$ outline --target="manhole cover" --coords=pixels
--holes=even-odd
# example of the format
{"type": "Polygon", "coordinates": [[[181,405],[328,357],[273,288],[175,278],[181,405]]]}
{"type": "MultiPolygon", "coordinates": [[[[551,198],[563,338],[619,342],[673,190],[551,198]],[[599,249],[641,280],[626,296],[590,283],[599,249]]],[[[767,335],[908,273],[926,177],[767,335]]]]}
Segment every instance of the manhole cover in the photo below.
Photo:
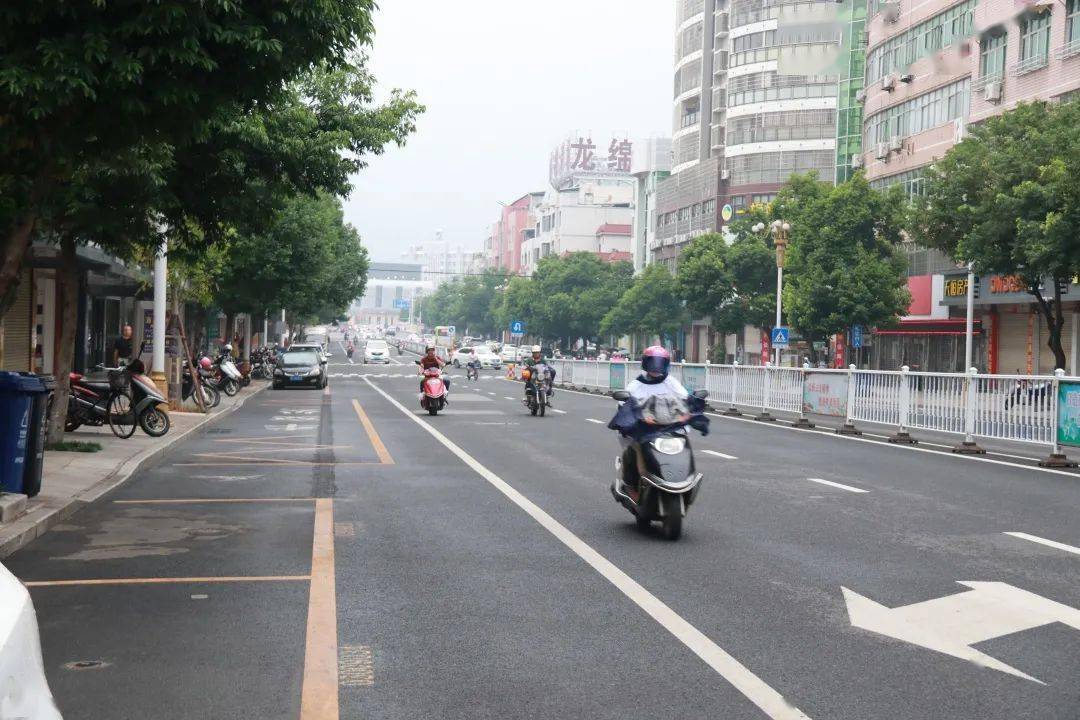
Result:
{"type": "Polygon", "coordinates": [[[61,667],[68,670],[89,670],[102,669],[110,665],[102,660],[81,660],[79,661],[73,661],[65,664],[61,667]]]}

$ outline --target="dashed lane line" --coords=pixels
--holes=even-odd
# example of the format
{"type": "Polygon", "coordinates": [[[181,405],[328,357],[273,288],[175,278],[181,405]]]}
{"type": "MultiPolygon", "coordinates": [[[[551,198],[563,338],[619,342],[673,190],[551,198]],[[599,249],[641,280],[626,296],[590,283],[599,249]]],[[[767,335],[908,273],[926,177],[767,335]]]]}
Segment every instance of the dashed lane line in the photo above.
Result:
{"type": "Polygon", "coordinates": [[[369,379],[365,379],[369,386],[423,429],[568,548],[655,620],[659,624],[773,720],[810,720],[807,716],[778,692],[640,584],[530,500],[454,443],[428,422],[413,414],[403,405],[369,379]]]}
{"type": "Polygon", "coordinates": [[[819,478],[807,478],[808,481],[832,487],[854,493],[867,493],[870,491],[867,490],[819,478]]]}
{"type": "Polygon", "coordinates": [[[735,456],[724,453],[717,451],[706,449],[701,451],[706,454],[714,455],[723,459],[732,460],[736,460],[739,459],[735,456]]]}
{"type": "Polygon", "coordinates": [[[1010,532],[1003,533],[1012,537],[1029,541],[1078,555],[1080,555],[1080,547],[1078,547],[1021,532],[1010,532]]]}
{"type": "Polygon", "coordinates": [[[603,424],[605,423],[601,420],[596,419],[592,418],[586,418],[586,421],[596,424],[603,424]]]}

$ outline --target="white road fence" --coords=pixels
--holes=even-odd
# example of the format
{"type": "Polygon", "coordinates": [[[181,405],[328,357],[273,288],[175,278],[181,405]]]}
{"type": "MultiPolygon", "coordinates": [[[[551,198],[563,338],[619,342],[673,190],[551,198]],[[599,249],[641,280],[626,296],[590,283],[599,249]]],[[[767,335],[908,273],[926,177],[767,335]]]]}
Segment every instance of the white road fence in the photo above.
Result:
{"type": "MultiPolygon", "coordinates": [[[[1001,375],[899,371],[837,370],[764,366],[673,364],[671,373],[689,389],[707,388],[711,403],[725,407],[755,409],[762,413],[780,412],[799,415],[829,416],[844,420],[845,426],[866,422],[894,426],[902,438],[911,428],[960,435],[967,439],[978,437],[1022,442],[1053,447],[1058,453],[1059,387],[1080,385],[1080,377],[1001,375]]],[[[620,389],[639,372],[638,362],[571,360],[552,360],[559,381],[568,385],[601,390],[620,389]]]]}

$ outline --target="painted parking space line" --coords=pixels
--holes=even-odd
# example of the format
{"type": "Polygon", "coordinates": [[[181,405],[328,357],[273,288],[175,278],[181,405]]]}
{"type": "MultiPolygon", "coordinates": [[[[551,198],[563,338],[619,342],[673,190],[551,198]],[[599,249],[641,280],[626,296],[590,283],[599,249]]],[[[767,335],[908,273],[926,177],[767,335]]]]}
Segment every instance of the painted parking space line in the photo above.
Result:
{"type": "Polygon", "coordinates": [[[586,418],[586,421],[596,424],[603,424],[605,423],[601,420],[596,419],[592,418],[586,418]]]}
{"type": "Polygon", "coordinates": [[[819,478],[807,478],[808,481],[855,493],[867,493],[870,491],[867,490],[819,478]]]}
{"type": "Polygon", "coordinates": [[[231,504],[254,503],[311,503],[316,498],[306,497],[299,497],[295,498],[191,498],[128,500],[114,500],[113,504],[130,505],[195,504],[231,504]]]}
{"type": "Polygon", "coordinates": [[[22,584],[29,587],[99,586],[104,585],[177,584],[198,584],[254,582],[287,582],[308,581],[312,578],[308,575],[291,575],[289,576],[233,576],[138,578],[114,578],[38,581],[26,581],[22,584]]]}
{"type": "Polygon", "coordinates": [[[1021,532],[1011,532],[1003,532],[1003,534],[1016,538],[1025,540],[1068,552],[1073,554],[1080,555],[1080,547],[1078,547],[1021,532]]]}
{"type": "Polygon", "coordinates": [[[701,452],[712,455],[724,459],[731,460],[735,460],[739,459],[735,456],[727,454],[722,452],[706,449],[701,452]]]}
{"type": "Polygon", "coordinates": [[[352,403],[355,411],[370,440],[381,463],[387,465],[393,465],[395,462],[383,443],[374,426],[363,409],[358,400],[353,399],[352,403]]]}
{"type": "Polygon", "coordinates": [[[370,380],[365,379],[369,386],[424,430],[530,517],[652,618],[661,626],[773,720],[809,720],[808,716],[754,673],[622,570],[517,490],[482,464],[425,420],[411,413],[407,408],[370,380]]]}

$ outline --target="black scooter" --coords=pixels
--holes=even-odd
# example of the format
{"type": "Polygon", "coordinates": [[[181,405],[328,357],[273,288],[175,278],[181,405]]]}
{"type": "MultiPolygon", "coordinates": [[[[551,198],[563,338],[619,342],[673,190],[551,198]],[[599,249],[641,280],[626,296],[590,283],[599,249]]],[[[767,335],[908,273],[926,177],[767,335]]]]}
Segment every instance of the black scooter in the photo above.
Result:
{"type": "MultiPolygon", "coordinates": [[[[643,435],[636,439],[620,434],[623,451],[616,459],[616,473],[611,486],[612,497],[634,515],[639,529],[647,530],[653,521],[661,522],[663,537],[675,541],[681,536],[683,519],[689,507],[696,498],[703,475],[697,470],[685,423],[658,427],[655,431],[643,435]]],[[[615,400],[626,403],[631,397],[627,391],[618,391],[612,394],[615,400]]],[[[704,389],[693,392],[694,397],[703,400],[709,395],[704,389]]]]}

